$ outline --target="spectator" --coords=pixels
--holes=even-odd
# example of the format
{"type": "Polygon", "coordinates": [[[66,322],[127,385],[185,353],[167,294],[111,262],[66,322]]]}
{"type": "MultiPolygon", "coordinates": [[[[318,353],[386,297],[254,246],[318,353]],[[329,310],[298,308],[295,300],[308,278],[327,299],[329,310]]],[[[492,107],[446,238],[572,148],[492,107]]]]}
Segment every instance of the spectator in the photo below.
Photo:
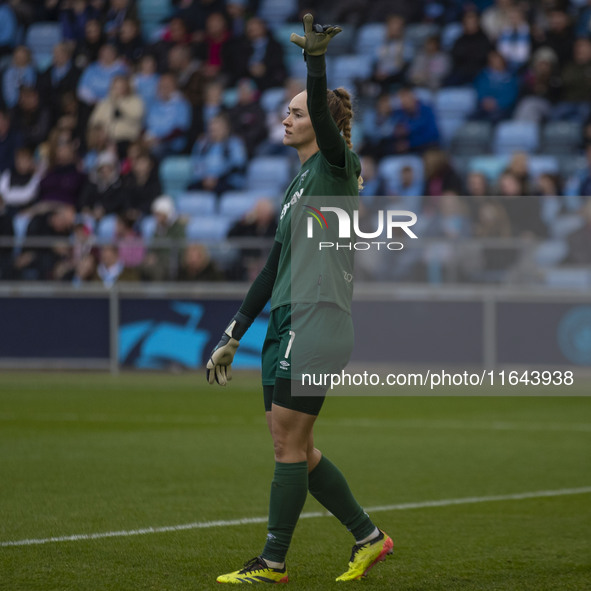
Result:
{"type": "Polygon", "coordinates": [[[373,203],[375,197],[381,195],[383,192],[383,183],[378,173],[377,162],[371,155],[365,155],[360,158],[362,171],[363,186],[360,192],[360,196],[361,200],[367,207],[372,208],[374,207],[373,203]]]}
{"type": "Polygon", "coordinates": [[[225,278],[223,274],[212,259],[208,249],[204,244],[194,243],[196,244],[189,244],[184,250],[179,272],[178,277],[178,281],[206,281],[210,282],[217,281],[223,281],[225,278]]]}
{"type": "Polygon", "coordinates": [[[403,17],[395,14],[390,14],[386,20],[386,31],[384,41],[377,49],[371,80],[373,82],[379,85],[381,92],[388,92],[394,84],[398,84],[403,81],[408,66],[413,55],[413,51],[412,47],[405,38],[405,21],[403,17]]]}
{"type": "Polygon", "coordinates": [[[110,40],[117,38],[122,29],[125,22],[127,20],[135,19],[137,17],[136,10],[133,4],[132,0],[110,0],[108,9],[105,16],[104,23],[104,29],[105,33],[110,40]]]}
{"type": "Polygon", "coordinates": [[[65,204],[77,209],[79,202],[80,194],[86,180],[85,175],[79,171],[76,158],[76,151],[74,143],[67,139],[60,139],[56,144],[50,148],[49,166],[40,184],[39,195],[39,201],[45,205],[51,206],[61,204],[65,204]]]}
{"type": "Polygon", "coordinates": [[[158,175],[158,171],[148,151],[142,150],[133,160],[131,164],[131,169],[128,175],[124,179],[124,190],[126,198],[126,217],[133,220],[137,220],[150,214],[152,204],[157,197],[162,194],[161,184],[158,175]]]}
{"type": "Polygon", "coordinates": [[[54,278],[54,270],[58,264],[69,257],[69,238],[73,231],[75,222],[75,209],[68,205],[60,205],[54,209],[42,211],[33,216],[27,227],[27,237],[64,238],[66,242],[55,242],[52,247],[26,248],[16,257],[14,265],[16,277],[23,280],[38,280],[54,278]]]}
{"type": "Polygon", "coordinates": [[[199,118],[202,126],[200,132],[200,134],[214,117],[220,114],[224,111],[223,98],[224,87],[220,80],[213,80],[206,84],[204,92],[204,100],[199,118]]]}
{"type": "Polygon", "coordinates": [[[88,2],[85,0],[73,0],[69,3],[63,3],[66,7],[60,8],[59,17],[62,30],[62,37],[65,41],[77,43],[83,41],[85,37],[86,27],[87,23],[91,20],[100,18],[100,12],[88,2]]]}
{"type": "Polygon", "coordinates": [[[23,144],[28,146],[35,147],[41,144],[48,136],[51,125],[51,114],[49,108],[41,102],[38,90],[34,87],[23,86],[20,91],[18,103],[13,111],[12,115],[15,127],[21,131],[23,144]]]}
{"type": "Polygon", "coordinates": [[[141,234],[135,228],[135,220],[124,214],[117,216],[116,222],[115,239],[118,247],[120,260],[127,269],[134,269],[140,267],[143,262],[146,251],[141,234]]]}
{"type": "Polygon", "coordinates": [[[189,101],[194,109],[202,105],[204,92],[204,77],[200,70],[200,63],[192,58],[190,46],[178,44],[171,47],[167,55],[168,65],[168,70],[176,76],[177,84],[180,90],[189,101]]]}
{"type": "Polygon", "coordinates": [[[140,61],[144,54],[146,47],[141,36],[140,25],[138,21],[131,18],[125,18],[122,22],[116,40],[116,44],[118,52],[121,57],[130,68],[140,61]]]}
{"type": "Polygon", "coordinates": [[[88,127],[86,138],[86,152],[84,156],[82,166],[85,173],[89,173],[96,168],[96,164],[99,154],[113,148],[112,144],[110,144],[108,134],[104,126],[98,123],[91,123],[88,127]]]}
{"type": "Polygon", "coordinates": [[[550,11],[548,15],[549,24],[548,28],[537,41],[539,45],[548,47],[553,51],[561,68],[571,59],[573,53],[573,45],[576,37],[570,16],[563,10],[556,8],[550,11]]]}
{"type": "Polygon", "coordinates": [[[564,192],[570,197],[591,196],[591,144],[588,144],[585,149],[586,163],[585,167],[581,170],[576,171],[568,181],[564,192]]]}
{"type": "Polygon", "coordinates": [[[251,79],[244,78],[238,82],[238,97],[237,104],[228,111],[228,115],[231,128],[231,132],[242,139],[245,145],[247,152],[249,158],[253,156],[256,149],[259,144],[267,138],[267,130],[265,125],[266,115],[258,101],[258,92],[255,84],[251,79]]]}
{"type": "Polygon", "coordinates": [[[191,108],[188,102],[177,89],[175,77],[172,73],[165,73],[160,77],[157,97],[148,108],[144,138],[154,156],[159,159],[168,155],[181,152],[186,147],[186,134],[191,124],[191,108]]]}
{"type": "Polygon", "coordinates": [[[41,166],[36,166],[33,153],[30,148],[22,147],[16,150],[14,167],[6,170],[0,175],[0,193],[7,210],[11,216],[20,211],[34,204],[37,199],[40,181],[43,174],[43,170],[41,166]]]}
{"type": "Polygon", "coordinates": [[[566,262],[570,264],[581,265],[591,265],[591,199],[587,199],[581,210],[581,214],[584,220],[584,225],[579,229],[572,233],[568,238],[568,253],[566,262]]]}
{"type": "MultiPolygon", "coordinates": [[[[0,241],[14,238],[13,217],[6,206],[4,201],[2,192],[0,190],[0,241]]],[[[12,278],[13,268],[12,270],[13,256],[13,246],[10,245],[0,244],[0,280],[8,280],[12,278]]]]}
{"type": "Polygon", "coordinates": [[[226,115],[218,115],[211,120],[206,133],[195,143],[191,155],[193,167],[193,182],[189,188],[200,190],[215,191],[218,195],[228,190],[238,190],[244,187],[244,172],[247,162],[247,156],[245,146],[241,139],[230,134],[230,127],[226,115]]]}
{"type": "Polygon", "coordinates": [[[157,73],[157,65],[154,56],[150,54],[146,54],[141,59],[137,71],[132,77],[133,86],[136,92],[142,99],[146,109],[149,109],[152,104],[157,97],[159,80],[159,76],[157,73]]]}
{"type": "Polygon", "coordinates": [[[529,59],[532,45],[529,25],[525,17],[522,7],[518,5],[513,5],[508,10],[508,24],[503,27],[497,40],[497,50],[504,59],[509,69],[514,72],[519,72],[529,59]]]}
{"type": "Polygon", "coordinates": [[[431,107],[419,100],[410,87],[404,87],[397,93],[400,107],[395,109],[392,116],[394,128],[393,153],[422,152],[427,149],[438,146],[439,140],[439,134],[434,113],[431,107]]]}
{"type": "Polygon", "coordinates": [[[511,222],[512,232],[513,236],[521,238],[538,237],[545,237],[546,231],[541,217],[540,204],[537,198],[523,194],[521,181],[512,172],[506,171],[501,176],[499,180],[499,194],[502,198],[502,202],[505,209],[511,222]]]}
{"type": "Polygon", "coordinates": [[[462,183],[459,176],[453,167],[447,154],[443,149],[431,149],[424,152],[423,156],[425,177],[425,185],[423,191],[425,197],[427,197],[422,209],[427,213],[433,213],[437,208],[443,194],[449,193],[462,194],[462,183]]]}
{"type": "Polygon", "coordinates": [[[179,242],[185,238],[185,222],[178,217],[172,198],[167,195],[162,195],[155,200],[152,205],[152,211],[157,223],[154,235],[155,240],[162,239],[168,241],[177,241],[174,245],[169,244],[153,247],[146,255],[141,271],[141,275],[144,280],[159,281],[170,279],[177,276],[177,271],[179,264],[179,242]]]}
{"type": "Polygon", "coordinates": [[[67,92],[75,93],[81,73],[80,69],[73,64],[72,57],[72,51],[66,43],[57,43],[53,49],[53,60],[50,66],[39,78],[38,84],[39,90],[45,104],[50,106],[52,110],[53,121],[57,120],[59,102],[62,96],[67,92]]]}
{"type": "Polygon", "coordinates": [[[533,54],[530,69],[524,74],[520,94],[520,99],[515,110],[514,119],[540,123],[547,118],[551,111],[552,105],[556,103],[560,95],[561,81],[557,66],[557,59],[553,50],[547,47],[542,47],[533,54]]]}
{"type": "Polygon", "coordinates": [[[233,86],[242,78],[251,78],[261,92],[272,87],[281,87],[286,81],[287,73],[284,62],[283,48],[271,35],[264,20],[258,17],[252,17],[247,22],[245,36],[230,42],[225,50],[225,57],[223,65],[224,72],[229,76],[228,85],[233,86]]]}
{"type": "Polygon", "coordinates": [[[106,40],[102,30],[101,22],[94,18],[86,21],[84,38],[77,42],[73,54],[75,57],[75,65],[82,70],[92,63],[96,62],[99,57],[99,53],[106,40]]]}
{"type": "Polygon", "coordinates": [[[574,120],[582,123],[590,113],[591,81],[591,39],[578,39],[574,45],[574,59],[566,65],[562,71],[562,79],[563,83],[560,101],[552,110],[551,118],[555,120],[574,120]]]}
{"type": "Polygon", "coordinates": [[[510,11],[514,4],[514,0],[495,0],[494,5],[483,11],[481,21],[483,30],[489,39],[496,41],[499,37],[504,29],[510,26],[511,20],[510,11]]]}
{"type": "Polygon", "coordinates": [[[422,205],[423,185],[422,179],[417,176],[411,166],[407,165],[401,167],[399,175],[389,175],[384,181],[384,190],[383,195],[378,196],[374,201],[376,208],[384,210],[396,208],[404,210],[419,211],[422,205]]]}
{"type": "Polygon", "coordinates": [[[474,83],[477,93],[478,106],[473,118],[487,120],[495,123],[510,116],[518,94],[518,82],[516,76],[509,71],[502,56],[497,51],[491,51],[488,60],[488,67],[481,72],[474,83]]]}
{"type": "Polygon", "coordinates": [[[22,133],[12,125],[9,113],[6,110],[0,109],[0,173],[7,169],[11,168],[14,164],[14,156],[15,152],[23,143],[22,133]]]}
{"type": "Polygon", "coordinates": [[[225,47],[230,39],[230,34],[225,16],[220,12],[216,12],[211,14],[207,17],[204,38],[197,48],[197,55],[202,61],[202,73],[208,80],[216,77],[221,73],[223,66],[223,58],[225,47]]]}
{"type": "Polygon", "coordinates": [[[126,202],[119,170],[119,164],[114,152],[106,151],[98,155],[95,169],[91,173],[80,197],[79,208],[83,214],[99,222],[105,215],[120,214],[125,208],[126,202]]]}
{"type": "Polygon", "coordinates": [[[522,195],[531,195],[531,180],[529,170],[529,156],[527,152],[519,151],[515,151],[512,155],[508,165],[506,171],[511,173],[516,178],[520,185],[519,192],[522,195]]]}
{"type": "Polygon", "coordinates": [[[91,254],[86,254],[78,261],[72,274],[71,278],[66,275],[62,278],[72,281],[71,282],[74,287],[78,287],[84,283],[97,281],[100,280],[97,271],[97,262],[95,257],[91,254]]]}
{"type": "MultiPolygon", "coordinates": [[[[277,213],[276,208],[272,201],[267,199],[259,199],[251,210],[230,228],[227,235],[228,238],[262,238],[273,239],[277,228],[277,213]]],[[[240,248],[239,260],[234,274],[236,279],[243,280],[252,280],[260,272],[268,254],[268,248],[250,248],[240,248]]]]}
{"type": "Polygon", "coordinates": [[[372,156],[378,160],[385,156],[396,153],[392,146],[392,140],[394,136],[394,110],[392,96],[387,93],[383,93],[376,99],[375,109],[369,109],[365,110],[362,121],[363,137],[363,152],[372,156]]]}
{"type": "Polygon", "coordinates": [[[492,48],[490,40],[480,27],[478,14],[472,10],[466,10],[462,20],[463,31],[454,43],[451,50],[452,66],[451,73],[445,81],[445,85],[457,86],[472,83],[481,70],[486,66],[489,54],[492,48]]]}
{"type": "Polygon", "coordinates": [[[21,87],[26,85],[31,87],[36,84],[37,76],[36,71],[31,59],[31,54],[29,48],[25,46],[19,46],[14,49],[11,63],[4,71],[2,77],[2,94],[4,105],[11,110],[17,104],[21,87]]]}
{"type": "Polygon", "coordinates": [[[128,76],[117,75],[113,78],[108,96],[99,102],[94,109],[90,118],[90,125],[100,125],[106,130],[110,141],[115,143],[120,157],[124,156],[128,144],[135,141],[139,138],[142,131],[144,115],[144,105],[142,99],[132,91],[130,80],[128,76]]]}
{"type": "Polygon", "coordinates": [[[0,0],[0,57],[11,53],[15,45],[18,33],[18,23],[13,9],[10,4],[10,0],[0,0]]]}
{"type": "Polygon", "coordinates": [[[470,172],[467,177],[466,182],[466,188],[468,196],[477,197],[482,197],[491,195],[491,189],[490,189],[487,177],[481,172],[470,172]]]}
{"type": "Polygon", "coordinates": [[[409,81],[414,85],[428,88],[435,91],[442,85],[444,79],[448,76],[451,66],[451,61],[448,53],[441,50],[440,41],[438,36],[431,36],[426,40],[422,50],[415,56],[410,66],[408,77],[409,81]]]}
{"type": "Polygon", "coordinates": [[[119,58],[115,46],[108,44],[104,44],[100,49],[98,60],[90,64],[83,72],[78,84],[77,93],[79,100],[87,106],[92,107],[107,97],[113,80],[116,76],[126,76],[127,72],[127,68],[119,58]]]}
{"type": "Polygon", "coordinates": [[[100,261],[97,270],[97,275],[103,283],[103,286],[108,289],[112,288],[116,282],[127,281],[136,281],[140,278],[136,270],[127,268],[120,259],[118,245],[103,245],[100,250],[100,261]]]}

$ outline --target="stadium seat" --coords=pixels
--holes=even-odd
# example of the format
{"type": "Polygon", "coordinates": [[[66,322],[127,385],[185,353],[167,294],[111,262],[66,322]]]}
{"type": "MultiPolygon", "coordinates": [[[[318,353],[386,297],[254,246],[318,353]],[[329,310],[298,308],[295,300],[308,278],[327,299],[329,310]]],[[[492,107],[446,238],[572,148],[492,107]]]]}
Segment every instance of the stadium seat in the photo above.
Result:
{"type": "Polygon", "coordinates": [[[550,227],[551,236],[556,239],[562,239],[566,238],[574,232],[581,228],[584,224],[584,220],[583,217],[577,214],[563,214],[554,219],[550,227]]]}
{"type": "MultiPolygon", "coordinates": [[[[347,54],[351,51],[355,36],[355,29],[351,26],[346,26],[342,31],[331,40],[330,45],[330,55],[335,56],[347,54]]],[[[296,33],[297,29],[295,29],[296,33]]]]}
{"type": "Polygon", "coordinates": [[[568,288],[588,290],[591,286],[591,272],[587,266],[585,267],[556,267],[547,269],[545,273],[545,283],[550,286],[564,288],[568,288]]]}
{"type": "Polygon", "coordinates": [[[302,29],[302,22],[290,22],[278,25],[273,28],[273,34],[276,41],[281,44],[284,52],[284,58],[288,61],[292,58],[298,57],[302,60],[302,49],[290,41],[290,37],[291,33],[303,30],[302,29]]]}
{"type": "MultiPolygon", "coordinates": [[[[457,130],[451,141],[451,151],[453,155],[462,156],[484,155],[490,152],[490,148],[492,132],[492,126],[490,122],[480,121],[466,121],[457,130]]],[[[443,123],[440,120],[439,124],[443,123]]]]}
{"type": "Polygon", "coordinates": [[[437,125],[440,135],[441,141],[445,147],[449,147],[455,137],[466,121],[463,117],[453,116],[446,116],[444,117],[438,117],[437,121],[437,125]]]}
{"type": "Polygon", "coordinates": [[[181,193],[185,191],[191,182],[193,169],[190,156],[169,156],[162,161],[159,168],[161,182],[165,193],[175,198],[181,193]]]}
{"type": "Polygon", "coordinates": [[[462,34],[463,30],[462,24],[458,22],[452,22],[444,26],[441,35],[441,45],[443,50],[447,52],[451,50],[454,44],[458,37],[462,34]]]}
{"type": "Polygon", "coordinates": [[[39,71],[44,71],[51,64],[54,46],[62,41],[62,34],[61,25],[56,22],[39,22],[31,24],[26,33],[25,44],[31,51],[34,63],[39,71]]]}
{"type": "Polygon", "coordinates": [[[403,156],[387,156],[380,161],[378,167],[378,173],[387,187],[394,187],[400,178],[400,172],[403,167],[410,166],[413,170],[415,182],[423,184],[424,172],[423,161],[419,156],[411,155],[405,155],[403,156]]]}
{"type": "Polygon", "coordinates": [[[98,223],[96,232],[99,242],[104,243],[108,243],[113,241],[115,237],[117,221],[117,216],[112,214],[103,217],[98,223]]]}
{"type": "Polygon", "coordinates": [[[186,237],[188,241],[207,242],[215,242],[225,240],[228,231],[232,221],[221,216],[201,216],[190,219],[186,227],[186,237]]]}
{"type": "Polygon", "coordinates": [[[568,246],[565,241],[556,239],[557,240],[546,240],[540,243],[536,248],[534,254],[535,261],[538,266],[545,267],[551,267],[560,264],[566,257],[568,253],[568,246]]]}
{"type": "Polygon", "coordinates": [[[247,174],[247,188],[251,191],[264,191],[266,195],[282,195],[289,183],[291,168],[289,159],[287,157],[273,156],[254,157],[248,165],[247,174]]]}
{"type": "Polygon", "coordinates": [[[150,215],[143,218],[140,223],[140,232],[145,243],[148,244],[152,239],[155,233],[157,222],[155,217],[150,215]]]}
{"type": "Polygon", "coordinates": [[[229,191],[222,194],[220,201],[220,205],[219,210],[220,216],[232,222],[234,222],[242,217],[253,208],[259,199],[266,198],[260,192],[254,191],[229,191]]]}
{"type": "Polygon", "coordinates": [[[579,150],[581,142],[581,127],[579,123],[567,121],[553,121],[546,124],[543,129],[541,151],[545,154],[563,155],[576,154],[579,150]]]}
{"type": "Polygon", "coordinates": [[[351,91],[354,89],[354,80],[366,77],[371,70],[372,62],[372,58],[370,55],[350,54],[337,56],[332,59],[330,70],[327,69],[332,88],[344,87],[351,91]]]}
{"type": "Polygon", "coordinates": [[[163,27],[163,22],[172,16],[173,10],[171,0],[138,0],[137,6],[138,16],[140,21],[142,34],[145,41],[152,42],[156,40],[161,32],[163,27]]]}
{"type": "Polygon", "coordinates": [[[490,182],[496,181],[500,175],[507,166],[509,162],[509,156],[489,155],[491,156],[477,156],[470,159],[468,167],[468,172],[479,172],[485,175],[490,182]]]}
{"type": "Polygon", "coordinates": [[[217,197],[215,193],[207,191],[190,191],[178,195],[176,199],[177,210],[179,214],[191,216],[206,215],[215,215],[217,207],[217,197]]]}
{"type": "Polygon", "coordinates": [[[359,28],[357,34],[355,44],[356,51],[359,55],[374,56],[378,48],[383,42],[385,35],[386,27],[384,23],[366,23],[359,28]]]}
{"type": "Polygon", "coordinates": [[[506,154],[510,154],[516,151],[524,151],[530,153],[537,151],[539,144],[540,136],[538,123],[526,121],[503,121],[498,124],[495,130],[493,140],[493,152],[500,155],[506,154]]]}
{"type": "MultiPolygon", "coordinates": [[[[272,27],[282,24],[289,18],[297,14],[298,10],[298,4],[297,0],[263,0],[259,3],[258,16],[263,19],[266,23],[272,27]]],[[[299,22],[299,27],[292,30],[295,32],[302,29],[302,24],[299,22]]]]}
{"type": "Polygon", "coordinates": [[[529,174],[534,180],[542,174],[559,174],[559,161],[555,156],[543,154],[544,155],[533,155],[529,156],[528,163],[529,174]]]}
{"type": "Polygon", "coordinates": [[[440,89],[436,96],[435,105],[435,110],[438,120],[452,116],[466,119],[472,113],[476,107],[477,101],[477,97],[475,89],[471,87],[449,87],[440,89]]]}
{"type": "Polygon", "coordinates": [[[260,103],[263,109],[268,113],[273,113],[277,111],[285,100],[285,89],[282,87],[278,87],[274,88],[269,88],[263,92],[260,99],[260,103]]]}

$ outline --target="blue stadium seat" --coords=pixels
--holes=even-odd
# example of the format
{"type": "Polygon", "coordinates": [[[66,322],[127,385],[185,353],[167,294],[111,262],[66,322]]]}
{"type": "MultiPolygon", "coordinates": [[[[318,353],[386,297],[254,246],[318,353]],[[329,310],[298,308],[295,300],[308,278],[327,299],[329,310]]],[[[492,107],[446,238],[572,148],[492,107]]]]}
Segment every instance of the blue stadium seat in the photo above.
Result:
{"type": "Polygon", "coordinates": [[[173,9],[171,0],[138,0],[137,6],[143,39],[148,42],[155,42],[163,28],[163,23],[173,15],[173,9]]]}
{"type": "Polygon", "coordinates": [[[140,223],[140,232],[145,243],[149,244],[153,237],[155,233],[157,222],[155,217],[150,215],[143,218],[140,223]]]}
{"type": "MultiPolygon", "coordinates": [[[[342,31],[331,40],[330,45],[330,55],[335,56],[347,54],[351,51],[355,36],[355,29],[351,26],[346,26],[342,31]]],[[[296,33],[297,29],[295,29],[296,33]]]]}
{"type": "Polygon", "coordinates": [[[584,220],[582,216],[577,214],[563,214],[554,219],[550,227],[551,236],[556,239],[562,239],[566,238],[571,234],[581,228],[584,224],[584,220]]]}
{"type": "Polygon", "coordinates": [[[344,87],[350,90],[354,90],[354,79],[365,78],[371,70],[372,63],[372,59],[371,55],[351,54],[347,55],[336,56],[332,59],[331,68],[328,72],[332,88],[344,87]]]}
{"type": "Polygon", "coordinates": [[[112,214],[103,217],[98,223],[96,233],[100,243],[108,243],[113,241],[115,237],[117,221],[117,216],[112,214]]]}
{"type": "Polygon", "coordinates": [[[450,146],[465,122],[464,117],[453,116],[437,117],[437,125],[443,145],[446,147],[450,146]]]}
{"type": "MultiPolygon", "coordinates": [[[[490,148],[492,132],[492,126],[490,122],[482,121],[468,121],[462,123],[453,137],[451,143],[451,153],[458,156],[466,156],[483,155],[490,152],[490,148]]],[[[440,125],[445,122],[445,119],[437,123],[440,125]]]]}
{"type": "Polygon", "coordinates": [[[263,92],[260,99],[260,103],[263,109],[268,113],[273,113],[277,111],[285,100],[285,89],[281,87],[276,87],[267,89],[263,92]]]}
{"type": "MultiPolygon", "coordinates": [[[[272,27],[282,24],[289,18],[297,14],[298,8],[298,4],[297,0],[263,0],[259,3],[258,16],[264,20],[272,27]]],[[[298,28],[292,30],[293,32],[302,31],[302,26],[300,22],[298,28]]]]}
{"type": "Polygon", "coordinates": [[[419,156],[411,155],[404,155],[402,156],[389,156],[382,158],[378,166],[378,173],[386,185],[392,187],[399,181],[401,169],[406,166],[410,166],[413,170],[415,181],[422,184],[424,179],[424,172],[423,161],[419,156]]]}
{"type": "Polygon", "coordinates": [[[587,290],[591,287],[591,272],[588,267],[559,267],[547,269],[545,273],[545,284],[562,288],[569,288],[587,290]]]}
{"type": "Polygon", "coordinates": [[[478,156],[471,158],[468,167],[469,172],[479,172],[485,175],[490,182],[496,181],[500,175],[507,166],[509,162],[509,156],[491,155],[489,156],[478,156]]]}
{"type": "Polygon", "coordinates": [[[162,161],[159,168],[161,182],[165,193],[175,198],[181,193],[185,191],[192,180],[193,167],[189,156],[169,156],[162,161]]]}
{"type": "Polygon", "coordinates": [[[563,240],[556,239],[554,240],[546,240],[540,243],[535,249],[534,256],[537,265],[543,267],[551,267],[560,264],[566,257],[568,253],[568,244],[563,240]]]}
{"type": "Polygon", "coordinates": [[[538,150],[540,138],[540,131],[537,123],[528,121],[502,121],[497,126],[494,133],[493,144],[493,150],[497,155],[510,154],[516,151],[524,151],[530,154],[538,150]]]}
{"type": "Polygon", "coordinates": [[[543,154],[544,155],[533,155],[529,156],[528,163],[529,164],[528,168],[530,176],[535,179],[542,174],[559,174],[559,161],[555,156],[543,154]]]}
{"type": "Polygon", "coordinates": [[[303,60],[301,48],[291,42],[290,37],[291,33],[301,31],[302,29],[302,23],[301,22],[291,22],[278,25],[273,28],[273,34],[276,41],[280,43],[283,49],[285,58],[289,61],[289,59],[296,56],[303,60]]]}
{"type": "Polygon", "coordinates": [[[374,56],[378,48],[382,43],[385,37],[386,27],[385,23],[368,23],[361,26],[358,30],[355,44],[356,52],[361,55],[374,56]]]}
{"type": "Polygon", "coordinates": [[[435,100],[435,110],[438,120],[448,117],[456,117],[465,119],[475,110],[477,102],[477,97],[475,89],[471,87],[447,87],[439,90],[435,100]]]}
{"type": "Polygon", "coordinates": [[[39,71],[44,71],[51,64],[52,58],[53,47],[62,41],[62,36],[61,25],[56,22],[40,22],[31,24],[26,33],[25,44],[31,51],[34,63],[39,71]]]}
{"type": "Polygon", "coordinates": [[[251,211],[257,202],[265,196],[256,191],[229,191],[222,194],[220,201],[220,205],[219,210],[220,216],[233,222],[244,216],[247,212],[251,211]]]}
{"type": "Polygon", "coordinates": [[[190,219],[186,227],[186,236],[187,240],[195,242],[212,242],[223,241],[226,237],[231,223],[231,221],[220,216],[198,216],[190,219]]]}
{"type": "Polygon", "coordinates": [[[279,156],[263,156],[253,158],[248,165],[247,174],[247,188],[251,191],[264,191],[266,195],[282,195],[288,185],[290,180],[291,166],[288,158],[279,156]]]}
{"type": "Polygon", "coordinates": [[[565,155],[576,154],[579,150],[582,138],[581,127],[579,123],[570,121],[553,121],[547,123],[544,127],[542,133],[542,139],[541,152],[545,154],[565,155]]]}
{"type": "Polygon", "coordinates": [[[177,210],[179,214],[191,216],[206,215],[215,215],[217,207],[217,197],[215,193],[207,191],[189,191],[181,194],[177,196],[176,201],[177,210]]]}

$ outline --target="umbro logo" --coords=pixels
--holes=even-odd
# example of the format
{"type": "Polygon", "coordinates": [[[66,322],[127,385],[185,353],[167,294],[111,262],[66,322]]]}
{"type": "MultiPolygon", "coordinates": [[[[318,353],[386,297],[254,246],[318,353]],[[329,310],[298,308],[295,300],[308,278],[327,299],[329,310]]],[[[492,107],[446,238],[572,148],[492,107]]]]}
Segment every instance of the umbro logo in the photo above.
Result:
{"type": "Polygon", "coordinates": [[[286,370],[290,367],[290,363],[284,360],[281,360],[279,364],[281,368],[281,369],[286,370]]]}

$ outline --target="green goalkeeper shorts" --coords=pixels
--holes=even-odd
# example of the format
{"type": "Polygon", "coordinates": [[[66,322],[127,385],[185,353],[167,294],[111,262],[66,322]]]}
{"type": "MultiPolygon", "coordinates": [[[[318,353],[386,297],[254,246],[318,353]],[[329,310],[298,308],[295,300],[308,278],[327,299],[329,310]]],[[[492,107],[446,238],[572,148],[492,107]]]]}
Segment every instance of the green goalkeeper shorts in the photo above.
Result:
{"type": "MultiPolygon", "coordinates": [[[[334,304],[324,302],[315,304],[295,304],[280,307],[271,311],[267,332],[262,351],[262,382],[264,387],[274,385],[277,378],[287,379],[301,383],[303,374],[313,375],[340,372],[349,361],[353,347],[354,337],[352,318],[349,314],[334,304]]],[[[281,406],[293,406],[282,401],[281,406]]]]}

